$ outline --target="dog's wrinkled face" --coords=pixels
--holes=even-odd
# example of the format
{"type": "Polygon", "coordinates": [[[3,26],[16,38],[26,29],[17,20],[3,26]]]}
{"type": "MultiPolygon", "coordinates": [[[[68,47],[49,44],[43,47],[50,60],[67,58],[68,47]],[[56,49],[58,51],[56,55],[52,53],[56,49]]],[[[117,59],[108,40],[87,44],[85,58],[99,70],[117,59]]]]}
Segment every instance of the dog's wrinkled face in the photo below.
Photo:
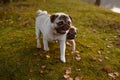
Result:
{"type": "Polygon", "coordinates": [[[77,32],[77,28],[73,27],[72,26],[69,30],[69,32],[67,34],[67,39],[70,40],[75,39],[77,32]]]}
{"type": "Polygon", "coordinates": [[[55,24],[54,25],[54,29],[55,29],[57,33],[62,34],[64,34],[70,29],[71,25],[71,17],[64,13],[57,13],[53,15],[51,15],[50,20],[51,18],[51,23],[55,24]]]}

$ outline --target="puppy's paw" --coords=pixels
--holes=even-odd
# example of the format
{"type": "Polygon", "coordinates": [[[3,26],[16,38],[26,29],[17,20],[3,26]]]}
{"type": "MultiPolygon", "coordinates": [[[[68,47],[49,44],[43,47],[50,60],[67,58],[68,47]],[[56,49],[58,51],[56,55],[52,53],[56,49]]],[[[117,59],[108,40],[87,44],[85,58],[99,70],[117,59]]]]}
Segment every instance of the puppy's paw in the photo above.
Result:
{"type": "Polygon", "coordinates": [[[41,48],[41,47],[40,43],[38,46],[37,44],[37,48],[41,48]]]}
{"type": "Polygon", "coordinates": [[[64,57],[61,57],[61,61],[64,63],[66,63],[66,61],[64,57]]]}

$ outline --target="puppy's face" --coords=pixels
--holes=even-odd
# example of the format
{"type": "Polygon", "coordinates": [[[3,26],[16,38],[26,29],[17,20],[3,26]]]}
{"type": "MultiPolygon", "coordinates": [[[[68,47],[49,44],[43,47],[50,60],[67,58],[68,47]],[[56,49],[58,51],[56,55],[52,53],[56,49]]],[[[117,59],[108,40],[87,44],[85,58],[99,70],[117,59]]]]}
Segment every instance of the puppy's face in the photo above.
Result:
{"type": "Polygon", "coordinates": [[[75,39],[77,32],[77,28],[73,27],[72,26],[69,30],[69,32],[67,34],[67,39],[70,40],[75,39]]]}
{"type": "Polygon", "coordinates": [[[57,33],[62,34],[64,34],[70,29],[71,25],[71,17],[64,13],[57,13],[53,15],[51,15],[50,20],[51,18],[51,23],[55,24],[54,25],[54,29],[55,29],[57,33]]]}

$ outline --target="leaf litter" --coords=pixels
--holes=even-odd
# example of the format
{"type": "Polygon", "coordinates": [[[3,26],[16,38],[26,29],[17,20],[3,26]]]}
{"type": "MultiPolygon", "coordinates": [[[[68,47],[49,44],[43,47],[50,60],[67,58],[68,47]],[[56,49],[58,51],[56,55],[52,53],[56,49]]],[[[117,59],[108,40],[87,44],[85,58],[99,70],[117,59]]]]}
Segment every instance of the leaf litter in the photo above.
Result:
{"type": "Polygon", "coordinates": [[[116,72],[112,72],[114,73],[108,73],[108,75],[110,79],[114,79],[115,80],[115,79],[120,77],[120,73],[116,72]]]}
{"type": "Polygon", "coordinates": [[[80,61],[81,59],[81,57],[78,53],[75,57],[76,62],[77,61],[80,61]]]}
{"type": "MultiPolygon", "coordinates": [[[[80,76],[76,76],[73,78],[70,76],[72,72],[72,71],[71,67],[68,67],[69,68],[66,68],[64,76],[63,74],[64,80],[82,80],[82,77],[80,76]]],[[[80,69],[76,69],[76,71],[80,71],[80,69]]]]}

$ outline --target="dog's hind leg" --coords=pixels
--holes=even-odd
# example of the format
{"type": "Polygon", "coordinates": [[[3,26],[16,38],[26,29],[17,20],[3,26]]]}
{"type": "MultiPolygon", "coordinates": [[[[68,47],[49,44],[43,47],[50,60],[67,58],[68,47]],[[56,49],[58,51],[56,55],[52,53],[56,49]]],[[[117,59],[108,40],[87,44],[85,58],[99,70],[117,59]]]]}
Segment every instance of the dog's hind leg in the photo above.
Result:
{"type": "Polygon", "coordinates": [[[40,37],[40,31],[39,28],[38,30],[36,26],[36,36],[37,44],[37,48],[41,48],[40,37]]]}
{"type": "Polygon", "coordinates": [[[49,41],[43,38],[44,49],[45,51],[49,51],[48,42],[49,41]]]}

